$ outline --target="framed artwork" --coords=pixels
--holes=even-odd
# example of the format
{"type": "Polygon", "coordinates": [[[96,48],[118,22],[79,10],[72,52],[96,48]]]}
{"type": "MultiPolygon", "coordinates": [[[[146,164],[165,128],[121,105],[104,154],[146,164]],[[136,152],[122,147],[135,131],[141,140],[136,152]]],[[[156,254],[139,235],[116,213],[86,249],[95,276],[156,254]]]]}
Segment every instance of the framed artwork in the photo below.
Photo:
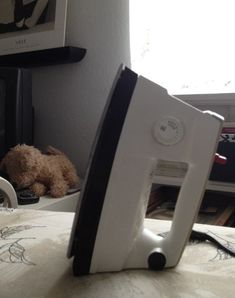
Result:
{"type": "Polygon", "coordinates": [[[63,47],[65,42],[66,13],[67,11],[67,0],[0,0],[0,55],[4,55],[23,52],[39,50],[59,47],[63,47]]]}

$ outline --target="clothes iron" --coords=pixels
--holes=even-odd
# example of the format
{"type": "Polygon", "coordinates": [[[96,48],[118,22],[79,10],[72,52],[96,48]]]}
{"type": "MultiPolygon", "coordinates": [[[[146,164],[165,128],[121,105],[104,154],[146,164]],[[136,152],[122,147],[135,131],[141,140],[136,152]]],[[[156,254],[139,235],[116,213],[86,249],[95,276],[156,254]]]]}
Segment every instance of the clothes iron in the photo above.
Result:
{"type": "Polygon", "coordinates": [[[167,90],[126,68],[121,67],[118,73],[105,108],[92,151],[73,226],[68,252],[68,257],[74,256],[73,269],[75,275],[80,275],[99,272],[111,272],[129,268],[148,268],[156,270],[175,266],[179,261],[192,229],[193,224],[197,215],[214,158],[223,122],[223,117],[209,111],[203,112],[167,93],[167,90]],[[164,239],[148,230],[144,227],[144,220],[149,196],[154,177],[158,166],[165,162],[180,162],[186,165],[187,171],[178,197],[170,231],[164,239]]]}

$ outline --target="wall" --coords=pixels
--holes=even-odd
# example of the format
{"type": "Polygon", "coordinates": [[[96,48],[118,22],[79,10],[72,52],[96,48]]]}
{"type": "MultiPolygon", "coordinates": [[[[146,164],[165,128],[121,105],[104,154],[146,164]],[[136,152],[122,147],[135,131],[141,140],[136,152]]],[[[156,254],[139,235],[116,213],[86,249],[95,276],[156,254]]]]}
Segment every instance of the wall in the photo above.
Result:
{"type": "Polygon", "coordinates": [[[80,63],[33,69],[33,98],[35,109],[35,145],[42,149],[51,144],[64,151],[76,165],[80,175],[84,176],[85,171],[92,143],[101,114],[110,88],[120,63],[124,63],[130,66],[129,47],[128,0],[88,0],[84,1],[78,0],[69,0],[67,24],[66,45],[78,46],[87,48],[87,55],[80,63]]]}
{"type": "MultiPolygon", "coordinates": [[[[101,114],[110,88],[114,77],[119,66],[123,62],[130,66],[129,45],[129,26],[128,21],[129,17],[128,4],[128,0],[69,0],[68,11],[66,41],[67,45],[79,46],[87,48],[87,56],[80,62],[75,64],[63,65],[34,69],[33,72],[33,97],[35,109],[35,145],[44,150],[47,145],[51,144],[61,149],[69,156],[76,166],[80,175],[84,176],[85,171],[92,143],[101,114]]],[[[211,108],[225,116],[227,121],[235,121],[235,109],[227,106],[220,106],[211,108]]],[[[199,108],[206,109],[207,107],[199,105],[199,108]]]]}

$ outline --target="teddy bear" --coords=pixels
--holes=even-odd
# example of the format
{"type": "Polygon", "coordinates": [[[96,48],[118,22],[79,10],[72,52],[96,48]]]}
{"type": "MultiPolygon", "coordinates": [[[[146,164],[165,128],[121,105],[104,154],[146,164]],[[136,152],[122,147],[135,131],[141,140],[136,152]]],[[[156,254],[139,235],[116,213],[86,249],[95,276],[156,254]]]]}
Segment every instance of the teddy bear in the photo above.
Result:
{"type": "Polygon", "coordinates": [[[77,187],[79,183],[79,178],[77,175],[75,167],[63,152],[51,146],[48,147],[45,155],[38,149],[33,146],[31,146],[24,144],[19,144],[9,150],[0,163],[0,167],[8,176],[11,183],[18,189],[29,187],[38,197],[42,196],[49,192],[51,196],[56,198],[65,196],[68,190],[71,188],[77,187]]]}

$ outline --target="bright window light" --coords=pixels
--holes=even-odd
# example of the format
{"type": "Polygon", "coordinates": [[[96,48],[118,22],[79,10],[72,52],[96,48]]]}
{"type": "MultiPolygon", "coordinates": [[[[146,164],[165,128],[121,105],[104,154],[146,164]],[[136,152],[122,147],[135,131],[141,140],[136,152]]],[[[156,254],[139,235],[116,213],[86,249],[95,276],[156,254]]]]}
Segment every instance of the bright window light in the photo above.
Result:
{"type": "Polygon", "coordinates": [[[166,87],[170,93],[176,94],[223,93],[228,93],[235,92],[235,1],[230,0],[130,0],[130,29],[131,57],[132,69],[161,85],[166,87]]]}

